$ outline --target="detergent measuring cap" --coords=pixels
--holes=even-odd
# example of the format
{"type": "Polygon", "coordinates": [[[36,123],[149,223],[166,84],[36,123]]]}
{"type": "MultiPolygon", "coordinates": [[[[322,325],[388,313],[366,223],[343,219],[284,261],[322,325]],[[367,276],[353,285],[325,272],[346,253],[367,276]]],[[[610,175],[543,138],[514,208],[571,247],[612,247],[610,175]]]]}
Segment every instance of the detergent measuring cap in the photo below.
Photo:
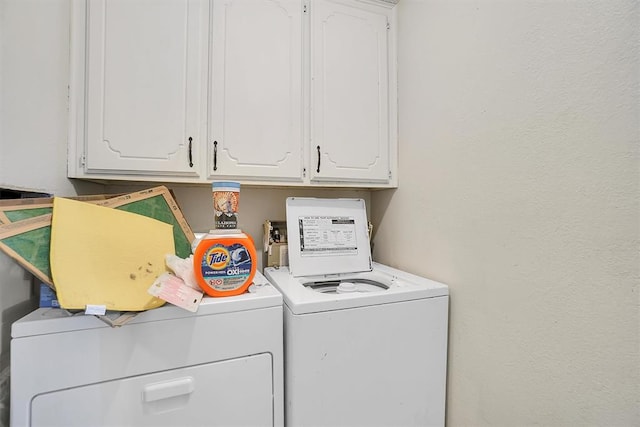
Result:
{"type": "Polygon", "coordinates": [[[195,249],[193,259],[196,281],[205,293],[214,297],[238,295],[244,293],[251,284],[257,268],[257,255],[254,243],[250,236],[238,229],[231,230],[212,230],[200,240],[195,249]]]}

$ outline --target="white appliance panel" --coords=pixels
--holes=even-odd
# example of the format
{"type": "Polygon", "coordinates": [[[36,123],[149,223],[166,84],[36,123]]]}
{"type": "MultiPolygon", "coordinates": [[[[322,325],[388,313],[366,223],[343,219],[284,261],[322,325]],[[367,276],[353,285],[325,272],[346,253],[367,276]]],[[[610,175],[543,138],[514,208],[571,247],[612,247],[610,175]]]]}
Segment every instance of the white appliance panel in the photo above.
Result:
{"type": "Polygon", "coordinates": [[[31,425],[52,427],[125,426],[150,427],[199,425],[208,420],[208,425],[230,426],[271,425],[273,421],[271,364],[272,360],[268,353],[195,366],[186,368],[126,378],[51,392],[38,395],[31,402],[31,425]],[[251,410],[247,411],[247,402],[251,402],[251,410]]]}
{"type": "Polygon", "coordinates": [[[363,426],[444,426],[448,296],[409,301],[311,314],[295,315],[285,305],[285,401],[287,425],[297,427],[326,425],[363,426]]]}

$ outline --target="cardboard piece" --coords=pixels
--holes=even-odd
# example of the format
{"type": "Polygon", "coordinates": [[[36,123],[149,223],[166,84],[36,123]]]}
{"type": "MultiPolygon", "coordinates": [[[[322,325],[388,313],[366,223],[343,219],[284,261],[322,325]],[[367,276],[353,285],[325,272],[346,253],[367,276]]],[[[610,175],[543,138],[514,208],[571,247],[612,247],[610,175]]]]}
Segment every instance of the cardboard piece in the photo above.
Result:
{"type": "MultiPolygon", "coordinates": [[[[0,200],[0,225],[18,221],[29,218],[52,213],[53,203],[53,198],[24,198],[22,199],[12,199],[0,200]]],[[[87,201],[89,202],[103,200],[122,195],[95,195],[66,197],[73,200],[87,201]]]]}
{"type": "Polygon", "coordinates": [[[17,222],[0,225],[0,250],[4,251],[7,255],[15,260],[28,271],[43,282],[53,287],[53,283],[50,277],[49,258],[49,248],[51,232],[51,214],[48,214],[22,220],[17,222]]]}

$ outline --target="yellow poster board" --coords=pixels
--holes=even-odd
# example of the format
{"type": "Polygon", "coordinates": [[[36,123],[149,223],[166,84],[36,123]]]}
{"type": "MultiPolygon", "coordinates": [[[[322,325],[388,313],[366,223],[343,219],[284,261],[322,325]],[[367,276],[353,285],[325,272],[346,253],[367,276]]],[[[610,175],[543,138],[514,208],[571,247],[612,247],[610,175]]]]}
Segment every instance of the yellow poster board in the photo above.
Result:
{"type": "Polygon", "coordinates": [[[166,271],[165,258],[166,254],[175,254],[173,229],[171,225],[142,215],[68,199],[56,197],[53,202],[50,251],[50,267],[60,306],[67,309],[85,309],[87,305],[105,306],[107,310],[140,311],[158,307],[164,304],[163,300],[151,296],[147,291],[157,277],[166,271]]]}

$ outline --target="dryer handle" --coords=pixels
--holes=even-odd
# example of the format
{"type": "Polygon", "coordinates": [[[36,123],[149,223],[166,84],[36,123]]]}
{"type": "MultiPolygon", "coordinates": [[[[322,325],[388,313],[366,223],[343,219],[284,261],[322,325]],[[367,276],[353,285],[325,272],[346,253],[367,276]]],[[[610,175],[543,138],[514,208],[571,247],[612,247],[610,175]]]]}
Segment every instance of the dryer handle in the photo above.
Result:
{"type": "Polygon", "coordinates": [[[195,388],[194,380],[193,377],[185,377],[169,381],[150,384],[143,387],[143,400],[146,402],[150,402],[188,394],[192,393],[195,388]]]}

